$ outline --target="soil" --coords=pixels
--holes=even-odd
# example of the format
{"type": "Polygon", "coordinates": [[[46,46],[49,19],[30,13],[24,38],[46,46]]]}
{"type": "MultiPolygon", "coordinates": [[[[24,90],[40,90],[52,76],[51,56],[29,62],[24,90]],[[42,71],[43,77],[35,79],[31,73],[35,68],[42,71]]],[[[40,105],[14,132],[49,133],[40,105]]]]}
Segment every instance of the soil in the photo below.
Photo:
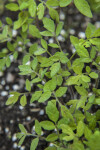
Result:
{"type": "MultiPolygon", "coordinates": [[[[16,138],[15,133],[19,131],[18,125],[19,123],[24,124],[28,132],[34,133],[34,120],[37,119],[40,121],[46,119],[47,117],[44,110],[44,106],[47,104],[40,104],[36,102],[32,104],[29,104],[30,98],[30,96],[28,96],[28,102],[27,106],[24,107],[20,106],[19,102],[13,106],[6,106],[5,104],[9,94],[9,92],[13,90],[21,92],[25,92],[25,77],[23,76],[18,75],[19,71],[18,68],[17,68],[21,60],[22,56],[23,55],[19,55],[18,61],[12,61],[11,65],[8,69],[4,70],[3,75],[0,71],[0,150],[29,150],[30,144],[32,138],[27,138],[21,147],[17,147],[18,142],[16,138]]],[[[67,36],[63,42],[60,42],[63,49],[65,51],[67,46],[67,51],[71,54],[73,53],[71,44],[69,39],[69,35],[74,35],[80,37],[80,36],[84,36],[84,32],[89,21],[97,26],[98,23],[100,26],[100,15],[94,13],[94,15],[93,19],[90,19],[84,16],[77,11],[73,5],[69,6],[66,10],[62,8],[63,15],[65,15],[65,19],[63,20],[65,24],[64,28],[67,32],[67,36]]],[[[0,17],[0,18],[4,23],[5,21],[5,17],[9,14],[9,16],[13,18],[13,20],[16,20],[17,16],[16,17],[11,13],[9,13],[6,9],[3,14],[0,17]]],[[[39,146],[38,144],[37,150],[44,150],[48,145],[49,144],[44,141],[40,141],[39,146]]],[[[0,44],[1,49],[6,47],[6,43],[2,44],[0,44]]],[[[36,88],[34,85],[33,90],[33,92],[36,88]]],[[[45,132],[44,135],[47,135],[47,132],[45,132]]],[[[92,110],[95,111],[96,108],[92,110]]],[[[48,41],[50,40],[49,38],[48,41]]]]}

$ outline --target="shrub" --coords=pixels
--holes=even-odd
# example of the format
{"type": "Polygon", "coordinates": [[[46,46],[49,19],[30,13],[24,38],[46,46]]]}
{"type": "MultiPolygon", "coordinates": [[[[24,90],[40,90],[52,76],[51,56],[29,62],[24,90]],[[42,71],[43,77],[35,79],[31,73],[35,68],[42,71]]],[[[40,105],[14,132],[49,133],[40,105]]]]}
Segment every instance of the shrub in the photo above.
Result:
{"type": "Polygon", "coordinates": [[[10,93],[11,96],[7,99],[6,105],[11,105],[15,104],[20,98],[20,104],[24,107],[27,103],[27,94],[31,95],[30,103],[34,103],[36,100],[39,103],[46,103],[46,115],[48,116],[48,120],[41,121],[35,120],[35,134],[28,133],[24,126],[21,124],[19,124],[20,132],[16,134],[19,141],[19,145],[23,145],[22,144],[26,136],[33,136],[33,139],[31,143],[30,150],[35,150],[40,140],[44,140],[54,145],[52,147],[48,146],[45,150],[100,150],[100,141],[99,143],[100,135],[99,127],[100,121],[100,110],[98,110],[92,114],[92,108],[95,104],[98,107],[100,104],[100,90],[98,86],[99,82],[100,74],[100,28],[96,30],[96,28],[93,24],[89,23],[85,31],[86,39],[79,39],[74,36],[70,36],[70,40],[76,50],[73,55],[69,58],[69,53],[63,51],[61,46],[57,38],[63,28],[64,22],[59,20],[59,11],[61,7],[67,7],[73,3],[80,12],[81,13],[86,16],[92,18],[92,14],[88,2],[85,0],[47,0],[46,2],[41,0],[37,1],[33,0],[18,0],[18,3],[11,2],[6,4],[6,8],[11,11],[18,11],[18,19],[13,22],[11,18],[7,17],[6,20],[7,25],[2,27],[2,23],[0,23],[0,27],[2,28],[2,32],[0,35],[0,42],[7,42],[7,51],[0,52],[0,68],[2,71],[4,67],[9,67],[11,63],[9,56],[13,54],[14,59],[17,59],[19,52],[17,51],[17,47],[19,42],[21,43],[22,51],[24,55],[22,62],[18,67],[20,71],[19,75],[24,75],[27,77],[26,81],[26,85],[27,93],[20,93],[14,91],[10,93]],[[18,30],[19,34],[20,35],[15,38],[12,37],[12,29],[18,30]],[[54,38],[54,43],[48,44],[46,40],[48,36],[54,38]],[[30,41],[30,37],[34,42],[27,50],[27,43],[30,41]],[[42,135],[42,131],[47,130],[51,132],[46,136],[42,135]],[[66,99],[64,102],[64,95],[66,98],[66,93],[71,95],[71,99],[66,99]],[[34,91],[31,89],[34,84],[36,85],[38,90],[34,91]],[[92,86],[93,82],[95,83],[94,87],[92,86]],[[42,24],[40,29],[39,24],[42,24]],[[43,86],[42,81],[44,84],[43,86]]]}

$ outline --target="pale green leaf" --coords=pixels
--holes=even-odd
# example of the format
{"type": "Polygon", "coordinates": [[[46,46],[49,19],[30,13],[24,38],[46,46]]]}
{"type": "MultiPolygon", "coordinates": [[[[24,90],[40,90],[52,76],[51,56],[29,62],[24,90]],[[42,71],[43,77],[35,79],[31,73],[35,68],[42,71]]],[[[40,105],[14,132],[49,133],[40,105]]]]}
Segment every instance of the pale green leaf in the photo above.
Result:
{"type": "Polygon", "coordinates": [[[54,63],[50,69],[51,71],[51,77],[52,77],[59,71],[60,67],[61,67],[59,61],[58,63],[54,63]]]}
{"type": "Polygon", "coordinates": [[[25,95],[23,95],[20,100],[20,104],[24,107],[27,103],[27,100],[25,95]]]}
{"type": "Polygon", "coordinates": [[[55,26],[54,21],[50,19],[45,17],[44,19],[43,17],[43,24],[44,26],[48,31],[53,32],[55,31],[55,26]]]}
{"type": "Polygon", "coordinates": [[[57,90],[56,91],[55,95],[56,93],[56,97],[60,97],[64,95],[66,93],[67,89],[67,87],[61,87],[57,90]]]}
{"type": "Polygon", "coordinates": [[[36,150],[36,148],[38,144],[39,140],[40,139],[36,138],[32,140],[30,150],[36,150]]]}
{"type": "Polygon", "coordinates": [[[44,121],[40,122],[41,127],[45,129],[46,130],[51,130],[55,129],[55,127],[54,123],[51,123],[53,122],[46,120],[48,121],[44,121]]]}
{"type": "Polygon", "coordinates": [[[44,102],[50,98],[51,96],[51,92],[49,91],[47,91],[43,93],[39,99],[38,102],[44,102]]]}

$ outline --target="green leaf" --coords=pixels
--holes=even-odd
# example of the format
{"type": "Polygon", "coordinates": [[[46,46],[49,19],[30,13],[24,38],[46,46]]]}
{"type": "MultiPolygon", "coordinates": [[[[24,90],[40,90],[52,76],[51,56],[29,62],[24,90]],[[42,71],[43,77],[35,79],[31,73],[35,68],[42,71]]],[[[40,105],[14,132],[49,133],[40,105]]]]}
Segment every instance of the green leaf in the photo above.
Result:
{"type": "Polygon", "coordinates": [[[32,36],[37,38],[41,38],[40,32],[39,32],[38,28],[34,25],[29,25],[29,32],[32,36]]]}
{"type": "Polygon", "coordinates": [[[30,150],[36,150],[36,148],[38,144],[39,140],[40,139],[36,138],[32,140],[30,150]]]}
{"type": "Polygon", "coordinates": [[[96,98],[95,99],[96,104],[100,105],[100,97],[96,98]]]}
{"type": "Polygon", "coordinates": [[[90,53],[90,56],[93,60],[95,58],[96,54],[96,47],[92,46],[90,53]]]}
{"type": "Polygon", "coordinates": [[[75,47],[77,52],[80,57],[89,57],[89,54],[86,48],[81,45],[76,45],[75,47]]]}
{"type": "Polygon", "coordinates": [[[50,69],[51,71],[51,77],[52,77],[59,71],[60,67],[61,67],[59,61],[58,63],[54,63],[50,69]]]}
{"type": "Polygon", "coordinates": [[[46,4],[50,6],[59,6],[59,1],[57,0],[52,1],[54,0],[47,0],[46,4]]]}
{"type": "Polygon", "coordinates": [[[44,102],[50,98],[51,96],[51,92],[49,91],[47,91],[43,93],[39,99],[38,102],[44,102]]]}
{"type": "Polygon", "coordinates": [[[89,4],[88,3],[86,0],[74,0],[74,3],[78,10],[84,15],[88,17],[92,18],[92,15],[89,4]]]}
{"type": "Polygon", "coordinates": [[[31,66],[33,70],[36,70],[37,64],[38,66],[38,62],[36,57],[35,56],[33,61],[31,61],[31,66]]]}
{"type": "Polygon", "coordinates": [[[100,38],[93,38],[89,40],[93,45],[95,45],[99,46],[100,44],[100,38]]]}
{"type": "Polygon", "coordinates": [[[60,7],[65,7],[69,5],[72,1],[73,0],[60,0],[60,4],[59,2],[60,7]]]}
{"type": "Polygon", "coordinates": [[[57,85],[60,86],[62,85],[63,79],[61,75],[58,75],[57,78],[57,85]]]}
{"type": "Polygon", "coordinates": [[[24,75],[25,75],[32,72],[31,67],[28,65],[20,65],[17,67],[21,70],[19,71],[22,71],[24,75]]]}
{"type": "Polygon", "coordinates": [[[20,104],[24,107],[27,103],[27,100],[25,95],[23,95],[20,100],[20,104]]]}
{"type": "Polygon", "coordinates": [[[66,82],[67,80],[66,85],[72,85],[77,84],[80,78],[80,76],[78,74],[77,76],[72,76],[70,77],[66,80],[66,82]]]}
{"type": "Polygon", "coordinates": [[[15,49],[13,45],[13,44],[10,43],[12,42],[7,42],[7,48],[11,51],[15,51],[15,49]]]}
{"type": "Polygon", "coordinates": [[[6,100],[6,105],[16,104],[15,103],[17,102],[20,95],[21,94],[17,95],[19,94],[13,94],[13,96],[9,97],[7,101],[6,100]]]}
{"type": "Polygon", "coordinates": [[[5,7],[11,11],[18,11],[19,10],[19,6],[17,4],[13,3],[10,3],[5,6],[5,7]]]}
{"type": "Polygon", "coordinates": [[[47,42],[43,39],[41,39],[41,44],[43,48],[47,50],[48,48],[47,42]]]}
{"type": "Polygon", "coordinates": [[[32,97],[30,101],[31,103],[39,99],[42,94],[42,91],[36,91],[33,95],[32,93],[32,97]]]}
{"type": "Polygon", "coordinates": [[[56,97],[60,97],[64,95],[66,93],[67,89],[67,87],[61,87],[57,90],[56,91],[55,95],[56,93],[56,97]]]}
{"type": "Polygon", "coordinates": [[[58,135],[55,133],[51,133],[53,134],[49,134],[46,139],[46,141],[48,141],[52,142],[57,140],[58,139],[58,135]]]}
{"type": "Polygon", "coordinates": [[[11,61],[8,55],[6,58],[6,66],[9,67],[11,65],[11,61]]]}
{"type": "Polygon", "coordinates": [[[27,132],[27,131],[23,125],[21,124],[19,124],[19,129],[20,129],[22,133],[26,134],[27,132]]]}
{"type": "Polygon", "coordinates": [[[23,65],[25,65],[30,59],[30,54],[29,56],[28,54],[24,56],[23,59],[23,65]]]}
{"type": "Polygon", "coordinates": [[[56,87],[57,84],[56,79],[55,77],[53,78],[47,82],[45,84],[43,88],[44,92],[48,91],[51,90],[49,91],[54,91],[56,87]]]}
{"type": "Polygon", "coordinates": [[[56,32],[56,36],[58,36],[60,34],[61,30],[63,27],[64,23],[63,22],[59,22],[58,26],[57,24],[56,32]]]}
{"type": "Polygon", "coordinates": [[[35,132],[39,135],[41,135],[41,126],[38,120],[35,120],[35,132]]]}
{"type": "Polygon", "coordinates": [[[53,20],[56,20],[56,22],[59,22],[59,15],[57,11],[58,10],[53,9],[55,8],[48,7],[50,16],[53,20]]]}
{"type": "Polygon", "coordinates": [[[50,121],[43,121],[40,123],[41,127],[42,127],[46,130],[51,130],[55,129],[55,125],[50,121]]]}
{"type": "Polygon", "coordinates": [[[55,31],[55,26],[54,21],[48,18],[45,17],[44,16],[43,21],[44,26],[48,31],[53,32],[55,31]]]}
{"type": "Polygon", "coordinates": [[[83,135],[84,131],[84,123],[81,121],[79,121],[77,127],[77,133],[78,137],[81,137],[83,135]]]}
{"type": "Polygon", "coordinates": [[[30,5],[26,2],[22,2],[20,6],[20,10],[22,10],[28,8],[28,5],[30,5]]]}
{"type": "Polygon", "coordinates": [[[82,78],[81,79],[85,82],[90,82],[90,77],[86,76],[87,75],[82,75],[82,78]]]}
{"type": "Polygon", "coordinates": [[[30,82],[33,83],[37,83],[41,81],[42,80],[38,77],[34,79],[30,82]]]}
{"type": "Polygon", "coordinates": [[[44,11],[45,9],[43,3],[40,3],[38,6],[38,10],[37,14],[40,21],[42,19],[44,15],[44,11]]]}
{"type": "Polygon", "coordinates": [[[83,87],[81,86],[75,86],[75,88],[79,94],[84,96],[88,94],[87,90],[83,87]]]}
{"type": "Polygon", "coordinates": [[[39,44],[35,43],[31,45],[29,49],[29,53],[32,54],[36,51],[37,51],[38,47],[38,45],[39,44]]]}
{"type": "Polygon", "coordinates": [[[11,25],[12,23],[12,19],[8,17],[6,17],[6,20],[7,24],[11,25]]]}
{"type": "Polygon", "coordinates": [[[98,74],[94,72],[92,72],[88,75],[92,78],[97,79],[98,78],[98,74]]]}
{"type": "Polygon", "coordinates": [[[55,101],[49,101],[47,106],[46,109],[46,114],[48,115],[49,119],[55,122],[56,123],[59,118],[59,111],[57,110],[55,101]]]}
{"type": "Polygon", "coordinates": [[[44,31],[39,33],[43,36],[48,36],[52,37],[54,35],[49,31],[44,31]]]}
{"type": "Polygon", "coordinates": [[[31,16],[31,17],[35,17],[36,13],[37,5],[36,7],[36,2],[33,0],[29,0],[28,4],[29,2],[29,9],[28,9],[31,16]]]}
{"type": "Polygon", "coordinates": [[[100,35],[100,28],[98,28],[92,35],[92,37],[99,37],[100,35]]]}
{"type": "Polygon", "coordinates": [[[79,39],[78,38],[74,36],[70,36],[70,40],[73,45],[76,46],[74,45],[79,44],[79,39]]]}
{"type": "Polygon", "coordinates": [[[26,89],[29,91],[31,91],[31,84],[29,80],[27,78],[26,81],[26,89]]]}
{"type": "Polygon", "coordinates": [[[26,136],[23,136],[20,140],[18,144],[18,146],[21,146],[22,145],[24,141],[26,136]]]}
{"type": "Polygon", "coordinates": [[[46,52],[46,50],[42,48],[38,48],[38,50],[34,52],[34,55],[40,55],[46,52]]]}
{"type": "Polygon", "coordinates": [[[59,46],[58,45],[54,43],[51,43],[47,45],[54,48],[59,48],[59,46]]]}

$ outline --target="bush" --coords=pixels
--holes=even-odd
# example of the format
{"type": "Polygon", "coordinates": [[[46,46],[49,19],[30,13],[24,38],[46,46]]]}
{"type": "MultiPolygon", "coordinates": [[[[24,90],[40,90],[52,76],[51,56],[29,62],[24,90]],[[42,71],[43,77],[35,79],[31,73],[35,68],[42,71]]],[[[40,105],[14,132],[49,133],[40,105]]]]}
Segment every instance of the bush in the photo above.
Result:
{"type": "MultiPolygon", "coordinates": [[[[13,54],[14,59],[17,59],[19,53],[17,50],[18,43],[20,43],[22,48],[22,52],[24,56],[22,60],[22,64],[18,66],[20,71],[19,75],[24,75],[27,77],[26,81],[26,85],[27,93],[20,93],[14,91],[10,93],[11,96],[7,99],[6,105],[11,105],[15,104],[20,98],[20,104],[24,107],[27,103],[27,94],[31,95],[30,103],[34,103],[36,100],[39,103],[46,103],[46,108],[45,108],[48,119],[40,122],[37,120],[35,120],[35,134],[28,133],[24,126],[21,124],[19,124],[20,132],[16,134],[19,140],[19,144],[21,146],[26,136],[33,136],[33,139],[31,143],[30,150],[35,150],[40,140],[44,140],[54,145],[52,147],[48,146],[45,150],[100,150],[100,133],[99,129],[100,125],[100,110],[98,110],[92,114],[92,108],[95,104],[98,107],[100,104],[100,90],[98,84],[99,84],[100,72],[100,28],[96,29],[96,28],[93,24],[89,23],[85,31],[86,39],[79,39],[74,36],[70,36],[70,40],[76,50],[70,58],[69,53],[64,52],[57,38],[63,28],[64,22],[59,20],[59,11],[61,7],[67,7],[73,3],[80,12],[81,13],[86,16],[92,18],[92,14],[88,2],[85,0],[47,0],[46,2],[41,0],[37,1],[33,0],[18,0],[18,3],[11,2],[6,4],[6,8],[11,11],[18,11],[18,20],[13,22],[11,18],[7,17],[6,20],[7,25],[3,26],[0,36],[0,42],[7,42],[7,51],[0,52],[0,69],[3,70],[4,66],[9,67],[11,63],[9,56],[13,54]],[[12,37],[12,30],[18,30],[19,34],[20,35],[15,38],[12,37]],[[54,43],[48,44],[46,40],[48,36],[54,38],[54,43]],[[35,41],[30,47],[29,49],[25,48],[30,39],[35,41]],[[64,102],[64,95],[66,98],[66,93],[71,95],[71,99],[66,99],[64,102]],[[48,130],[48,136],[42,135],[42,131],[48,130]],[[34,83],[36,85],[38,90],[34,91],[32,89],[34,83]],[[42,24],[39,30],[38,23],[42,24]],[[96,85],[92,86],[93,82],[96,85]]],[[[2,23],[1,21],[0,26],[2,28],[2,23]]]]}

